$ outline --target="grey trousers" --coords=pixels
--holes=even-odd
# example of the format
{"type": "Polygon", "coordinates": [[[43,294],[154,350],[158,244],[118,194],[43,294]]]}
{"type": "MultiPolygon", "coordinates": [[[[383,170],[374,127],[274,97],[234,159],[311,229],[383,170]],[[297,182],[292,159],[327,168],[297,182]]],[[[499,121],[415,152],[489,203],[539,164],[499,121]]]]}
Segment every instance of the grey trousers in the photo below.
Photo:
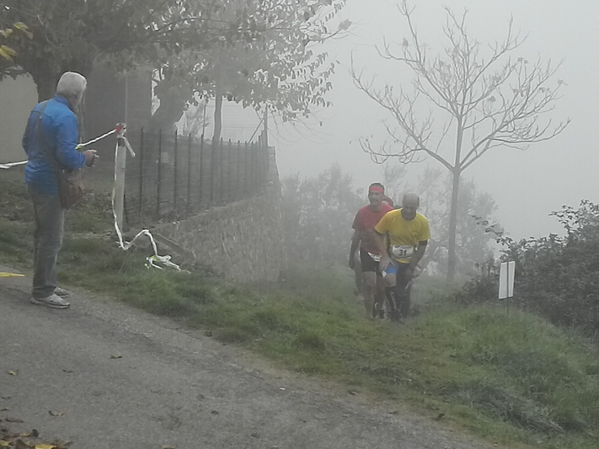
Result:
{"type": "Polygon", "coordinates": [[[57,270],[56,266],[59,252],[61,248],[63,239],[65,210],[61,206],[59,196],[41,194],[30,187],[29,191],[33,204],[35,225],[34,236],[33,267],[33,280],[32,295],[36,298],[44,298],[53,294],[57,284],[57,270]]]}

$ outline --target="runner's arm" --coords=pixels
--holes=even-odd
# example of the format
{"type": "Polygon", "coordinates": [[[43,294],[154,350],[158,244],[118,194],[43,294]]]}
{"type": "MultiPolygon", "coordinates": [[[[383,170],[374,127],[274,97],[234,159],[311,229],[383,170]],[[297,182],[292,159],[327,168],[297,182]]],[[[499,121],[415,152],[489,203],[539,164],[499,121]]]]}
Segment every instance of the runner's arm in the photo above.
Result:
{"type": "Polygon", "coordinates": [[[387,235],[378,233],[374,228],[368,231],[371,233],[371,239],[375,242],[380,255],[381,255],[381,259],[379,263],[379,267],[382,272],[389,264],[390,260],[387,248],[387,235]]]}
{"type": "Polygon", "coordinates": [[[412,273],[419,262],[422,258],[426,249],[428,242],[427,240],[423,241],[419,241],[416,251],[413,253],[410,264],[410,270],[412,273]]]}
{"type": "Polygon", "coordinates": [[[357,250],[358,249],[361,238],[360,237],[360,232],[356,229],[354,229],[354,232],[352,236],[350,249],[349,256],[349,267],[353,269],[354,267],[355,260],[354,259],[354,255],[357,250]]]}

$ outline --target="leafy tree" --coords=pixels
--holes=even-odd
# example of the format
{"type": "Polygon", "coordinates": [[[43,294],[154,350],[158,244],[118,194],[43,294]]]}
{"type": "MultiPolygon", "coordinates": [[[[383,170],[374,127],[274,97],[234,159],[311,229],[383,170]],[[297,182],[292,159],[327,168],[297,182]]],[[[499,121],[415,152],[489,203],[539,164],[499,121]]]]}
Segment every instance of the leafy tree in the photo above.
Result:
{"type": "Polygon", "coordinates": [[[326,53],[317,51],[319,44],[345,30],[349,25],[348,21],[341,22],[335,31],[329,31],[327,24],[345,4],[345,0],[231,0],[229,5],[238,7],[222,10],[220,18],[224,21],[238,20],[235,16],[243,4],[243,13],[251,18],[254,29],[258,31],[253,37],[234,40],[224,40],[211,47],[202,49],[192,49],[168,58],[157,72],[155,92],[166,109],[175,114],[156,115],[155,126],[170,127],[177,121],[183,111],[181,105],[198,103],[198,98],[214,98],[215,102],[213,139],[219,140],[222,120],[222,103],[224,98],[241,103],[244,107],[265,108],[279,112],[284,120],[292,120],[301,115],[309,115],[311,105],[324,106],[328,104],[324,98],[325,93],[332,88],[330,78],[335,65],[328,61],[326,53]]]}
{"type": "Polygon", "coordinates": [[[302,179],[297,175],[282,180],[282,190],[283,198],[282,205],[285,241],[290,259],[311,264],[345,264],[350,243],[352,223],[357,210],[367,202],[353,190],[351,176],[342,172],[339,165],[335,165],[313,178],[302,179]]]}
{"type": "Polygon", "coordinates": [[[38,98],[45,99],[52,95],[56,81],[62,72],[72,69],[88,76],[95,63],[110,64],[117,72],[143,64],[156,69],[156,93],[161,102],[152,121],[155,125],[171,127],[180,117],[186,105],[194,100],[194,93],[222,99],[223,95],[243,101],[245,105],[269,104],[273,109],[284,111],[284,117],[291,118],[297,113],[308,112],[310,104],[325,104],[322,94],[332,87],[327,79],[333,71],[323,53],[314,54],[309,45],[336,34],[326,29],[326,23],[344,5],[345,0],[153,0],[1,0],[0,30],[20,21],[30,24],[32,40],[15,42],[13,66],[31,75],[38,89],[38,98]]]}
{"type": "Polygon", "coordinates": [[[487,47],[471,37],[466,24],[467,12],[460,16],[446,8],[446,21],[443,31],[448,45],[436,55],[430,55],[430,48],[425,45],[415,27],[413,12],[404,0],[399,9],[407,25],[408,35],[397,49],[386,42],[380,52],[385,59],[399,63],[413,75],[413,93],[401,88],[397,90],[389,84],[379,88],[361,72],[352,69],[354,83],[377,104],[389,112],[393,119],[393,125],[388,123],[387,130],[393,144],[377,148],[368,138],[362,141],[363,148],[379,163],[393,157],[406,165],[429,156],[450,173],[452,180],[449,223],[448,262],[448,278],[453,278],[456,271],[456,244],[459,189],[463,172],[492,149],[503,147],[525,149],[532,143],[551,139],[563,131],[569,121],[553,124],[551,120],[542,121],[542,116],[552,110],[563,85],[561,81],[551,82],[558,67],[540,59],[533,62],[513,54],[522,46],[523,39],[513,31],[510,20],[504,39],[487,47]],[[423,117],[416,112],[424,106],[436,110],[423,117]]]}
{"type": "Polygon", "coordinates": [[[4,76],[14,76],[18,75],[18,70],[15,70],[14,63],[17,52],[12,47],[13,43],[17,44],[24,39],[31,39],[32,35],[25,24],[21,22],[18,22],[4,29],[0,28],[0,79],[4,76]]]}
{"type": "Polygon", "coordinates": [[[33,36],[31,40],[19,42],[15,47],[14,65],[31,75],[38,89],[38,98],[43,99],[52,96],[56,81],[63,71],[72,70],[88,75],[97,61],[110,62],[117,70],[130,68],[140,63],[157,61],[166,54],[178,53],[184,48],[192,46],[198,48],[207,47],[222,39],[231,39],[251,28],[250,18],[243,17],[235,23],[226,23],[212,18],[229,3],[216,0],[53,0],[1,0],[0,29],[19,21],[27,23],[33,36]]]}

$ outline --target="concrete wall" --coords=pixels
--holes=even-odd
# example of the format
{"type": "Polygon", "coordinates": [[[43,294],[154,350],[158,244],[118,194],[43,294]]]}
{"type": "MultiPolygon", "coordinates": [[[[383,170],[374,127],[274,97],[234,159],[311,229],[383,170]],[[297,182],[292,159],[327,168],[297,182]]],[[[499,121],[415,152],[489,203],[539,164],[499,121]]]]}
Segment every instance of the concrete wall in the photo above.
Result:
{"type": "Polygon", "coordinates": [[[27,159],[21,144],[21,140],[29,113],[33,107],[37,102],[37,91],[32,79],[28,76],[19,76],[17,79],[7,78],[0,83],[0,163],[22,161],[27,159]]]}
{"type": "Polygon", "coordinates": [[[162,224],[156,227],[151,231],[172,241],[192,254],[196,262],[209,267],[217,273],[228,279],[242,282],[261,281],[277,281],[282,270],[286,268],[287,260],[283,246],[280,189],[272,183],[263,194],[250,199],[211,209],[198,215],[178,222],[162,224]]]}

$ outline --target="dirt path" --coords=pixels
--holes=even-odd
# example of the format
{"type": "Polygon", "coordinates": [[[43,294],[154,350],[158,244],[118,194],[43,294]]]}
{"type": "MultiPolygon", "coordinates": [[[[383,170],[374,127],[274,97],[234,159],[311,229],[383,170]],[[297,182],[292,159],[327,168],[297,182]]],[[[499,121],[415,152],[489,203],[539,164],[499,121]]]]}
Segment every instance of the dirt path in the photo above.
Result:
{"type": "Polygon", "coordinates": [[[28,304],[29,278],[0,278],[0,411],[1,427],[6,427],[6,417],[24,422],[10,425],[23,431],[35,428],[45,440],[70,440],[74,449],[143,449],[160,448],[195,449],[206,448],[315,449],[324,448],[478,449],[489,447],[441,428],[439,423],[405,412],[396,404],[375,404],[362,394],[351,396],[342,388],[333,388],[313,380],[271,368],[240,350],[217,342],[199,332],[182,329],[175,323],[84,292],[77,292],[70,310],[52,310],[28,304]]]}

